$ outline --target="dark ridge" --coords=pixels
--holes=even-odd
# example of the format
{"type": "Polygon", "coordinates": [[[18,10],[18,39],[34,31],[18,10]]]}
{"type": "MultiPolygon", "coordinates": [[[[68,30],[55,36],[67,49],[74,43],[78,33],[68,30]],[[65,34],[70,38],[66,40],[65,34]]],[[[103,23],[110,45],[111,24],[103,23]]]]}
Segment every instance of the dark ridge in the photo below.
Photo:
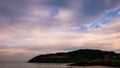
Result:
{"type": "Polygon", "coordinates": [[[112,51],[104,51],[100,50],[86,49],[79,49],[81,50],[77,50],[69,52],[57,53],[53,54],[49,54],[39,55],[33,58],[28,61],[30,63],[67,63],[80,62],[98,60],[102,60],[100,61],[105,60],[120,60],[120,54],[118,54],[112,51]]]}

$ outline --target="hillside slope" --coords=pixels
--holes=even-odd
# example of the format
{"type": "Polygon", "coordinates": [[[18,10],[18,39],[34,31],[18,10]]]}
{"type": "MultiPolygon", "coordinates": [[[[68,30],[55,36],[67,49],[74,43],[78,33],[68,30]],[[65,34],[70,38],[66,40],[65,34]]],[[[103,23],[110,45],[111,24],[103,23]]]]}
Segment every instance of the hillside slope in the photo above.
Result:
{"type": "Polygon", "coordinates": [[[111,51],[103,51],[99,50],[85,49],[82,49],[78,50],[69,52],[61,53],[50,54],[40,55],[33,58],[28,61],[30,63],[69,63],[81,61],[88,60],[86,61],[93,60],[103,59],[101,60],[105,59],[103,60],[112,59],[119,59],[120,58],[119,54],[116,53],[111,51]]]}

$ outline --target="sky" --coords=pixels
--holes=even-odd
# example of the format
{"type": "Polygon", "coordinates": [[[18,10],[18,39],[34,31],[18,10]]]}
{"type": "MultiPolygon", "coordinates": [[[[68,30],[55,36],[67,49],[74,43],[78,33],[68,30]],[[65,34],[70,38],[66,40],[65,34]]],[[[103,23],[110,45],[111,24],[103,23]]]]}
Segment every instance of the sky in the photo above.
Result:
{"type": "Polygon", "coordinates": [[[80,49],[97,49],[111,51],[116,51],[114,52],[120,53],[120,0],[0,0],[0,62],[26,62],[30,59],[38,55],[43,54],[53,53],[60,52],[66,52],[75,50],[80,49]]]}

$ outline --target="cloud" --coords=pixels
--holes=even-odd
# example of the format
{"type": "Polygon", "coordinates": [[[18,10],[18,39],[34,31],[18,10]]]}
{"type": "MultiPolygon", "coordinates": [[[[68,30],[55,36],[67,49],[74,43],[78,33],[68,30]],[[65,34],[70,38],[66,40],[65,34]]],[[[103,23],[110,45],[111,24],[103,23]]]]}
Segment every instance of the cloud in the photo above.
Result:
{"type": "Polygon", "coordinates": [[[98,49],[109,50],[113,50],[117,52],[120,52],[119,47],[120,49],[119,37],[120,39],[120,32],[119,28],[120,26],[119,21],[120,21],[119,17],[119,13],[118,9],[119,9],[120,0],[19,0],[21,1],[15,0],[10,0],[12,1],[6,0],[0,0],[0,53],[0,57],[4,59],[0,59],[0,63],[1,62],[13,61],[11,62],[20,61],[26,61],[32,57],[39,54],[52,53],[54,52],[69,51],[84,48],[89,48],[94,49],[92,48],[98,49]],[[108,23],[107,23],[100,25],[102,27],[96,28],[89,28],[90,24],[95,24],[99,21],[97,25],[105,20],[106,18],[108,23]],[[108,17],[112,17],[111,18],[108,22],[108,17]],[[8,58],[10,57],[11,59],[8,58]]]}
{"type": "Polygon", "coordinates": [[[51,7],[62,7],[63,8],[70,7],[70,5],[68,4],[70,4],[72,0],[67,1],[69,0],[64,0],[58,1],[60,0],[54,0],[48,1],[50,0],[46,0],[42,3],[45,3],[43,4],[51,7]]]}
{"type": "Polygon", "coordinates": [[[120,1],[118,0],[113,0],[115,1],[111,0],[95,0],[87,1],[89,0],[84,0],[84,4],[85,3],[83,7],[83,13],[87,15],[85,16],[95,16],[99,15],[107,10],[113,9],[114,7],[118,6],[120,1]]]}
{"type": "Polygon", "coordinates": [[[35,1],[29,0],[23,0],[19,1],[13,0],[9,2],[8,0],[5,1],[1,0],[0,5],[1,22],[0,25],[6,28],[7,27],[8,29],[8,26],[14,27],[15,26],[22,28],[29,29],[29,27],[39,27],[44,28],[49,27],[49,28],[67,24],[68,25],[72,24],[81,25],[86,23],[90,23],[88,22],[90,21],[94,22],[93,21],[99,18],[99,16],[105,15],[105,12],[110,10],[111,9],[115,9],[113,8],[119,6],[119,0],[111,1],[113,0],[106,0],[108,1],[100,0],[102,1],[94,0],[90,1],[86,0],[73,0],[75,1],[69,0],[64,0],[60,1],[56,0],[49,1],[49,0],[42,1],[36,0],[35,1]],[[51,13],[55,18],[55,19],[50,18],[51,13]],[[55,11],[57,7],[58,9],[59,10],[55,12],[55,11]],[[58,22],[63,22],[62,24],[58,22]],[[4,24],[2,23],[3,21],[4,23],[4,24]],[[55,13],[55,15],[53,14],[55,13]],[[93,4],[94,3],[96,4],[93,4]],[[43,22],[45,23],[42,23],[43,22]],[[36,26],[37,25],[39,26],[36,26]]]}
{"type": "Polygon", "coordinates": [[[108,24],[107,24],[103,26],[99,29],[95,29],[95,31],[93,28],[93,32],[100,34],[114,34],[112,33],[116,34],[120,32],[119,30],[120,24],[119,23],[120,19],[118,18],[116,19],[111,20],[108,24]],[[103,30],[105,31],[102,31],[103,30]]]}

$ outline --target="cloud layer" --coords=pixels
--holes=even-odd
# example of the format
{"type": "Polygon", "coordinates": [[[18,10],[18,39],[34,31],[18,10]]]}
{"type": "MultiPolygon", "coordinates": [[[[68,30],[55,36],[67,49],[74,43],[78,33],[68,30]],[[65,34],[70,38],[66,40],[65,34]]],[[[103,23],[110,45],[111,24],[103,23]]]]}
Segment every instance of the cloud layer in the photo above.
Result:
{"type": "Polygon", "coordinates": [[[12,1],[6,0],[0,0],[0,59],[1,57],[0,62],[25,62],[27,61],[34,56],[41,54],[68,51],[79,49],[89,48],[92,49],[111,50],[116,52],[120,52],[120,42],[119,44],[120,38],[120,10],[119,5],[120,7],[120,0],[59,0],[10,0],[12,1]]]}

